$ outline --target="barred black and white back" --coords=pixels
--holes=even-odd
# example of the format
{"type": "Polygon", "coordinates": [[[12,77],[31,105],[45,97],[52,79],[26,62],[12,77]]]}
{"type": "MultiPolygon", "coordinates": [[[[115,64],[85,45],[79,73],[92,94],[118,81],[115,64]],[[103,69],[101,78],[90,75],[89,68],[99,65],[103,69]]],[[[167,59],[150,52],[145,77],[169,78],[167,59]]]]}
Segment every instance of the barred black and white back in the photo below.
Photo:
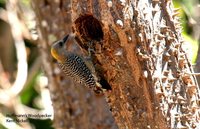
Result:
{"type": "Polygon", "coordinates": [[[82,58],[77,55],[76,55],[72,53],[68,53],[67,55],[64,63],[59,63],[59,64],[61,68],[65,74],[73,79],[73,80],[90,88],[95,89],[96,85],[96,82],[94,76],[93,77],[92,73],[85,63],[82,58]]]}

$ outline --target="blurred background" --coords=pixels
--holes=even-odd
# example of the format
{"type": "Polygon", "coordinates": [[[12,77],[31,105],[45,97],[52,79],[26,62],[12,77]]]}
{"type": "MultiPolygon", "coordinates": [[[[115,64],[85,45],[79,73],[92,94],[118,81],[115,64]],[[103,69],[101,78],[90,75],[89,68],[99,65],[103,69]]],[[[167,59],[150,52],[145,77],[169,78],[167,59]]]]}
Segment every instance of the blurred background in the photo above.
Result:
{"type": "MultiPolygon", "coordinates": [[[[53,114],[53,110],[48,89],[48,79],[45,75],[42,65],[42,58],[38,48],[40,47],[38,41],[37,27],[34,12],[32,9],[31,0],[0,0],[0,129],[53,129],[52,124],[53,114]]],[[[184,47],[188,50],[188,55],[191,60],[196,72],[200,72],[200,65],[197,64],[200,63],[200,53],[198,51],[200,40],[200,0],[174,0],[173,2],[175,7],[180,9],[180,21],[183,28],[182,34],[185,40],[184,47]]]]}

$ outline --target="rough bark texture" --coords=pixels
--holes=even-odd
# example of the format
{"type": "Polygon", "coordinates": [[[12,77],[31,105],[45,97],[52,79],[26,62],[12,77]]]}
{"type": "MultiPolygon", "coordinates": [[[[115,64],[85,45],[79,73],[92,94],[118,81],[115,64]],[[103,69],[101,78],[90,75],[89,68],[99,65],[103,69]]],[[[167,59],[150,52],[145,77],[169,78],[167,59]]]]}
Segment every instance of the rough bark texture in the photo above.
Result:
{"type": "Polygon", "coordinates": [[[61,37],[67,33],[71,32],[71,22],[72,20],[73,30],[76,35],[77,42],[86,55],[89,48],[93,49],[91,55],[98,76],[110,84],[112,91],[105,94],[111,110],[117,124],[120,129],[135,129],[156,128],[160,129],[175,128],[198,128],[199,116],[198,117],[199,107],[199,90],[195,78],[192,74],[192,69],[185,53],[181,46],[183,42],[177,15],[177,10],[173,9],[172,4],[170,0],[156,0],[150,1],[146,0],[128,1],[120,1],[82,0],[84,1],[72,0],[70,9],[70,2],[66,0],[55,1],[41,0],[43,1],[35,0],[32,3],[35,11],[41,38],[40,45],[44,63],[44,67],[49,78],[49,87],[54,108],[55,113],[54,126],[58,128],[96,129],[101,128],[105,129],[116,128],[111,117],[104,99],[95,97],[92,93],[85,88],[81,87],[77,87],[68,80],[64,79],[59,69],[50,56],[49,48],[54,38],[61,37]],[[102,29],[103,36],[99,33],[102,29]]]}
{"type": "Polygon", "coordinates": [[[113,91],[106,94],[113,115],[120,129],[126,129],[139,128],[143,129],[148,128],[157,128],[161,129],[172,128],[198,128],[199,116],[199,91],[194,75],[193,77],[192,69],[185,52],[182,48],[183,40],[181,36],[181,31],[177,16],[177,10],[173,8],[172,2],[169,0],[156,0],[150,1],[146,0],[128,1],[108,1],[92,0],[84,1],[72,0],[72,20],[74,31],[77,36],[77,41],[83,49],[93,48],[94,52],[92,55],[93,62],[100,77],[104,77],[111,86],[113,91]],[[94,19],[97,19],[100,24],[101,22],[103,33],[103,37],[102,41],[98,41],[100,36],[98,34],[94,34],[96,30],[100,30],[94,19]],[[94,18],[90,20],[86,20],[90,14],[94,18]]]}
{"type": "MultiPolygon", "coordinates": [[[[87,88],[74,83],[65,77],[58,67],[57,63],[52,59],[50,52],[50,47],[53,43],[55,41],[62,37],[71,32],[71,17],[70,8],[71,8],[69,0],[51,1],[53,0],[32,0],[32,6],[36,16],[38,30],[39,32],[40,40],[38,45],[40,49],[43,61],[44,68],[47,75],[49,79],[49,83],[48,87],[50,91],[54,109],[54,127],[57,129],[113,129],[117,129],[107,104],[103,96],[96,96],[90,91],[87,88]]],[[[76,44],[71,44],[76,50],[80,50],[76,46],[76,44]]]]}

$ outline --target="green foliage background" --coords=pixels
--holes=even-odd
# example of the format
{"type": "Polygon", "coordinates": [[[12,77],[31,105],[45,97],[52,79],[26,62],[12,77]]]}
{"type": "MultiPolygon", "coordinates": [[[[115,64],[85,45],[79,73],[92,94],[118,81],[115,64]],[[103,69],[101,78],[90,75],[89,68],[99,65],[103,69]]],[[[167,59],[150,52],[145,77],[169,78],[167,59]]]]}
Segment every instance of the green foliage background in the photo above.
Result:
{"type": "MultiPolygon", "coordinates": [[[[185,41],[189,43],[188,45],[190,45],[192,49],[192,63],[195,64],[197,57],[197,56],[199,45],[198,39],[195,39],[193,36],[195,30],[193,29],[194,25],[193,23],[197,16],[196,14],[200,12],[196,12],[196,7],[199,5],[200,1],[198,0],[173,0],[174,7],[176,8],[180,8],[180,13],[179,17],[180,17],[181,26],[183,27],[182,36],[183,36],[185,41]]],[[[197,24],[199,24],[198,22],[197,24]]]]}

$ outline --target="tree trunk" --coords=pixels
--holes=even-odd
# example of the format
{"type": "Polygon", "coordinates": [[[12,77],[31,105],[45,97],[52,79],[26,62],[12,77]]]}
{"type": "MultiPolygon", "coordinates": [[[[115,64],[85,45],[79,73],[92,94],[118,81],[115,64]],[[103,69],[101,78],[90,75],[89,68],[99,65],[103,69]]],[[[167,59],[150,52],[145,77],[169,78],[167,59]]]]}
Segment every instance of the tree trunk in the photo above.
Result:
{"type": "Polygon", "coordinates": [[[186,53],[182,48],[183,41],[181,35],[181,31],[178,19],[176,16],[177,11],[173,9],[172,4],[170,0],[159,0],[147,1],[142,0],[134,1],[112,1],[90,0],[84,1],[72,0],[70,5],[69,1],[60,0],[60,2],[44,0],[42,1],[36,0],[32,2],[36,15],[38,21],[41,39],[41,51],[44,62],[44,67],[49,78],[49,87],[54,108],[55,113],[54,126],[57,128],[69,128],[94,129],[101,128],[105,129],[116,128],[111,117],[104,99],[95,97],[90,91],[83,87],[78,87],[62,77],[63,76],[60,72],[50,56],[49,48],[52,43],[52,38],[59,37],[71,32],[71,24],[73,27],[73,31],[76,35],[77,42],[83,51],[87,53],[88,48],[92,49],[91,57],[97,73],[99,77],[104,79],[112,88],[111,92],[106,92],[107,101],[117,124],[120,129],[127,129],[140,128],[138,129],[153,128],[163,129],[172,128],[198,128],[199,116],[198,117],[199,107],[199,90],[197,84],[193,75],[191,66],[187,59],[186,53]],[[103,34],[101,36],[101,29],[103,34]]]}
{"type": "Polygon", "coordinates": [[[57,64],[51,56],[50,52],[50,48],[54,41],[58,40],[62,37],[71,32],[71,20],[70,5],[70,1],[66,0],[61,0],[60,2],[44,0],[32,0],[32,6],[34,10],[36,17],[38,30],[40,38],[39,45],[38,45],[40,49],[43,61],[44,68],[49,80],[49,84],[48,87],[50,91],[54,110],[54,127],[57,129],[103,129],[117,129],[117,127],[112,116],[110,112],[107,104],[104,97],[95,96],[93,93],[86,88],[77,84],[75,84],[62,73],[59,68],[57,64]]]}
{"type": "Polygon", "coordinates": [[[183,40],[181,36],[181,31],[177,15],[177,10],[173,8],[172,2],[169,0],[159,0],[147,1],[141,0],[133,1],[106,1],[94,0],[82,1],[72,0],[72,18],[73,28],[77,36],[78,42],[83,49],[92,48],[89,42],[93,42],[92,47],[94,51],[92,55],[93,62],[97,72],[102,77],[112,86],[112,92],[108,92],[106,95],[113,115],[119,128],[121,129],[130,128],[157,128],[161,129],[172,128],[197,128],[199,120],[199,90],[190,63],[185,52],[182,48],[183,40]],[[97,34],[102,28],[103,36],[102,41],[98,41],[101,36],[97,34]],[[100,27],[96,26],[101,23],[100,27]]]}

